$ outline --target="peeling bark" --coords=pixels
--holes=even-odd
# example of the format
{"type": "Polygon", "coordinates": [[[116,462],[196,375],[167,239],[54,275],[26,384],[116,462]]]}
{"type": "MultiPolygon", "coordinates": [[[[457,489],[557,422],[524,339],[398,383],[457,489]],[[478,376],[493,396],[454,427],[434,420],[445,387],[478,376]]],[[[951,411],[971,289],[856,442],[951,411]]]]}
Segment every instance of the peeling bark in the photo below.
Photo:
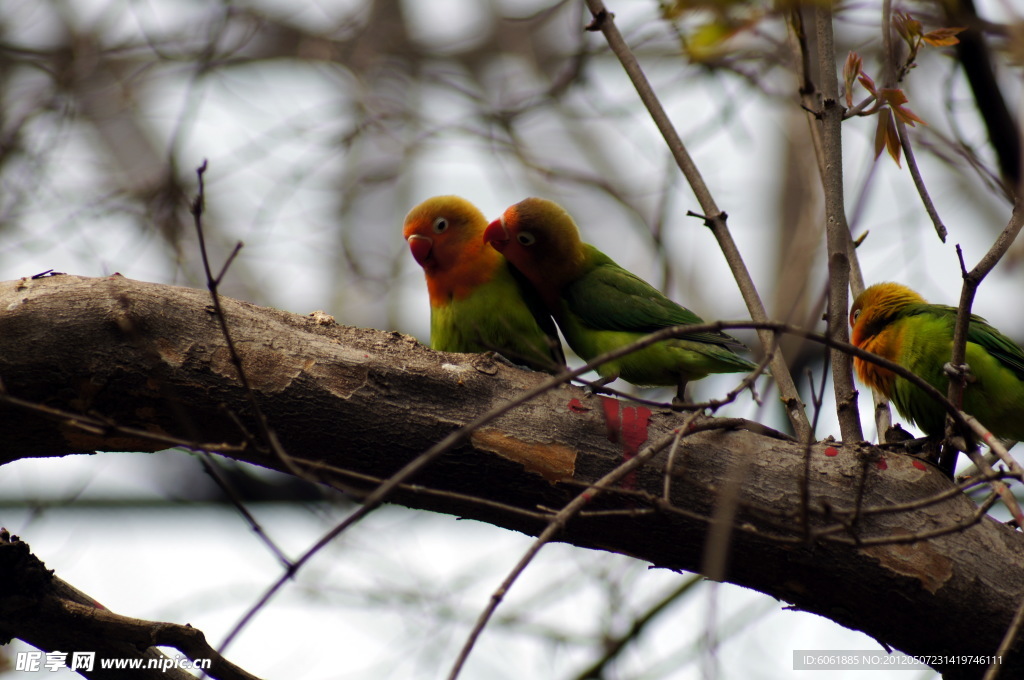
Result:
{"type": "MultiPolygon", "coordinates": [[[[260,439],[251,399],[242,388],[205,291],[110,278],[56,277],[0,283],[0,463],[27,457],[56,456],[100,450],[154,451],[167,448],[169,436],[245,461],[331,483],[358,494],[367,491],[449,433],[549,377],[510,366],[488,355],[435,353],[399,333],[345,327],[225,298],[221,300],[256,402],[288,457],[284,460],[260,439]]],[[[940,494],[952,485],[941,473],[915,459],[860,443],[817,443],[808,447],[745,430],[708,430],[682,435],[674,459],[669,500],[661,499],[669,452],[627,478],[622,488],[597,498],[588,512],[572,520],[560,538],[569,543],[632,555],[661,567],[698,571],[709,531],[723,503],[738,502],[730,535],[726,580],[765,593],[868,634],[908,654],[994,654],[1024,592],[1024,537],[987,517],[971,524],[977,506],[959,492],[926,507],[893,512],[876,511],[940,494]],[[809,508],[799,507],[806,456],[810,456],[809,508]],[[967,528],[922,541],[913,537],[960,524],[967,528]]],[[[478,429],[466,444],[449,451],[392,496],[392,502],[468,517],[535,535],[546,526],[545,509],[558,509],[641,447],[670,438],[684,418],[673,411],[653,409],[645,419],[631,406],[562,385],[478,429]]],[[[984,666],[939,665],[949,678],[981,677],[984,666]]],[[[1003,678],[1020,675],[1020,641],[1004,659],[1003,678]]]]}

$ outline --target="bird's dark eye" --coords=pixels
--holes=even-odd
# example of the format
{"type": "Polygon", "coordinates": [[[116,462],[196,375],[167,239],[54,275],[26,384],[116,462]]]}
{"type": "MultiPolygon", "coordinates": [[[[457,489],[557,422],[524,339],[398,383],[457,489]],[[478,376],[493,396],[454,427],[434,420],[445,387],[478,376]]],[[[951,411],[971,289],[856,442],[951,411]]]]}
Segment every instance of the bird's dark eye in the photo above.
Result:
{"type": "Polygon", "coordinates": [[[532,233],[528,232],[521,232],[516,236],[517,240],[520,244],[525,246],[529,246],[533,245],[536,241],[536,237],[532,233]]]}
{"type": "Polygon", "coordinates": [[[851,313],[851,320],[854,325],[857,321],[861,313],[861,308],[855,308],[851,313]]]}
{"type": "Polygon", "coordinates": [[[439,234],[443,232],[448,228],[449,224],[447,219],[443,217],[439,217],[434,220],[432,227],[434,232],[439,234]]]}

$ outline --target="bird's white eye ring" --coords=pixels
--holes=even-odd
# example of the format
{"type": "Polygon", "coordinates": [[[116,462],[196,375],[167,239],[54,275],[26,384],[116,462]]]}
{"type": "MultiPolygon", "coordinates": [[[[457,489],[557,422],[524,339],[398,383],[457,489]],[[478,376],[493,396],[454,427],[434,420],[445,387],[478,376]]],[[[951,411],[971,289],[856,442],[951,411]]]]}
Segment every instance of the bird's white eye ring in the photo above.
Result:
{"type": "Polygon", "coordinates": [[[432,227],[434,232],[439,234],[443,232],[448,228],[449,224],[447,219],[443,217],[439,217],[434,220],[432,227]]]}
{"type": "Polygon", "coordinates": [[[856,323],[863,309],[859,308],[855,308],[851,313],[851,318],[854,324],[855,323],[856,323]]]}
{"type": "Polygon", "coordinates": [[[533,245],[536,241],[536,237],[532,233],[528,232],[521,232],[516,236],[517,240],[520,244],[525,246],[529,246],[533,245]]]}

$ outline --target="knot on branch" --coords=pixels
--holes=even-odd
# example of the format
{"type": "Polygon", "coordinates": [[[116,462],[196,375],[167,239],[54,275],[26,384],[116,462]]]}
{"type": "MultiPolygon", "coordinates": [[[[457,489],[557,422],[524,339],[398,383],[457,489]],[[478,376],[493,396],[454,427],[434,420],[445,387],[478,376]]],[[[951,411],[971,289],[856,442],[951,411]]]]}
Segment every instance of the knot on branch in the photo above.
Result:
{"type": "Polygon", "coordinates": [[[705,227],[713,228],[716,222],[719,222],[725,224],[728,218],[728,214],[724,211],[720,211],[716,216],[709,216],[689,210],[688,210],[686,214],[691,217],[696,217],[702,219],[705,227]]]}
{"type": "Polygon", "coordinates": [[[593,14],[593,18],[591,22],[587,24],[584,30],[594,32],[601,31],[605,23],[610,19],[614,18],[614,14],[603,9],[593,14]]]}
{"type": "Polygon", "coordinates": [[[43,597],[51,586],[53,578],[53,571],[46,569],[45,564],[32,554],[29,545],[18,538],[9,534],[6,529],[0,529],[0,610],[5,610],[9,607],[18,605],[9,598],[18,598],[23,604],[26,599],[35,601],[43,597]]]}
{"type": "Polygon", "coordinates": [[[976,381],[976,379],[971,372],[970,366],[966,364],[955,365],[950,362],[946,362],[943,366],[943,371],[951,380],[955,380],[964,385],[972,383],[976,381]]]}

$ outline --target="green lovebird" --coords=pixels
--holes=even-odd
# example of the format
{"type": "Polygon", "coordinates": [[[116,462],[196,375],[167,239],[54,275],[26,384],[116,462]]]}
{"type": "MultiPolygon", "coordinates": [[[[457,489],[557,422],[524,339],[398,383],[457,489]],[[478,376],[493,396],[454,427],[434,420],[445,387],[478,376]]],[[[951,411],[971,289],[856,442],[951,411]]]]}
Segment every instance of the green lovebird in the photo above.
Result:
{"type": "MultiPolygon", "coordinates": [[[[555,319],[570,347],[585,360],[632,343],[650,333],[667,327],[704,323],[696,314],[670,300],[649,284],[616,264],[612,259],[591,245],[582,242],[577,224],[561,206],[546,199],[528,198],[507,209],[500,219],[488,225],[483,238],[500,252],[533,284],[555,319]]],[[[602,385],[619,377],[638,385],[677,385],[677,400],[682,401],[686,383],[714,373],[747,372],[756,366],[735,353],[744,346],[733,337],[721,332],[698,332],[659,342],[598,366],[602,385]]]]}
{"type": "Polygon", "coordinates": [[[414,257],[424,270],[431,308],[431,347],[437,350],[462,353],[496,351],[515,363],[550,372],[557,372],[565,363],[554,323],[530,285],[508,265],[505,258],[484,243],[482,237],[488,221],[473,204],[456,196],[437,196],[427,200],[412,209],[405,219],[403,233],[414,257]]]}
{"type": "MultiPolygon", "coordinates": [[[[901,284],[888,282],[871,285],[856,297],[851,308],[852,343],[859,348],[875,353],[908,369],[945,394],[950,383],[944,367],[951,360],[953,335],[957,310],[953,307],[929,304],[916,292],[901,284]]],[[[1024,440],[1024,350],[977,315],[971,315],[966,348],[966,361],[970,372],[963,396],[963,410],[974,416],[995,435],[1003,439],[1024,440]]],[[[855,357],[854,364],[860,381],[876,389],[892,402],[901,415],[914,423],[929,436],[940,436],[944,433],[945,409],[916,386],[886,369],[855,357]]]]}

